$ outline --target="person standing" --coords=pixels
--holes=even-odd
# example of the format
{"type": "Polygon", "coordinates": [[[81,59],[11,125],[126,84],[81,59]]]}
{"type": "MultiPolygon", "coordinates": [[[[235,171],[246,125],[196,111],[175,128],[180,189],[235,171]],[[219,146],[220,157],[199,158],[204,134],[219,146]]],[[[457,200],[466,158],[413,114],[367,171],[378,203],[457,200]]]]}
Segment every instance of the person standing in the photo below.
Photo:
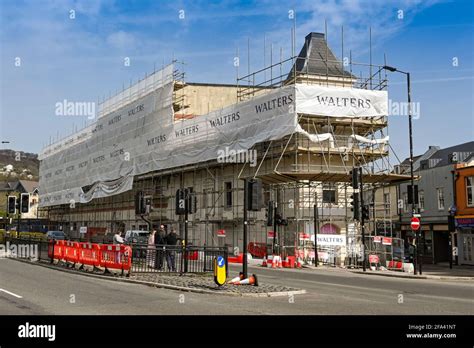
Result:
{"type": "Polygon", "coordinates": [[[168,270],[172,272],[176,272],[175,259],[176,250],[176,246],[178,238],[176,233],[174,229],[171,230],[171,231],[165,238],[166,243],[167,247],[166,254],[166,258],[168,266],[168,270]]]}
{"type": "MultiPolygon", "coordinates": [[[[124,240],[121,235],[122,235],[122,231],[120,230],[118,230],[114,236],[113,239],[113,244],[117,245],[124,244],[124,240]]],[[[116,251],[115,254],[115,259],[116,263],[120,263],[121,259],[120,251],[116,251]]]]}
{"type": "Polygon", "coordinates": [[[163,267],[164,255],[165,236],[165,232],[164,225],[161,225],[159,230],[155,235],[155,247],[156,251],[155,260],[155,268],[161,271],[163,267]]]}
{"type": "Polygon", "coordinates": [[[146,255],[147,265],[150,267],[154,267],[155,262],[154,258],[155,254],[155,240],[156,230],[153,229],[149,236],[148,235],[147,251],[146,255]]]}

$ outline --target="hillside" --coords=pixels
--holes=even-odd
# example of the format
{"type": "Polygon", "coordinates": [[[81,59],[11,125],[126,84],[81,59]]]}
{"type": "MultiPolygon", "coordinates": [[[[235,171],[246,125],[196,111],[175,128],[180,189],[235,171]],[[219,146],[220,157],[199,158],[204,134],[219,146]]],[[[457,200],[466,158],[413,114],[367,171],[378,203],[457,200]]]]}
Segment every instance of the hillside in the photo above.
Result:
{"type": "Polygon", "coordinates": [[[29,153],[20,151],[16,151],[8,149],[2,150],[0,152],[0,181],[13,181],[18,179],[33,180],[38,180],[39,170],[39,162],[37,154],[29,153]]]}

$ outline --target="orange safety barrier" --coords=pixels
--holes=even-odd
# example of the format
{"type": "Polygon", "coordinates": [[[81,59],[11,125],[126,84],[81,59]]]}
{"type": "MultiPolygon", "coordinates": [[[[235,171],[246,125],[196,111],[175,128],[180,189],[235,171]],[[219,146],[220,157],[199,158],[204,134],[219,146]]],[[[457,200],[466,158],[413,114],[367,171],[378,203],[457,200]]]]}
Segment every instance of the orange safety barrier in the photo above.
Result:
{"type": "Polygon", "coordinates": [[[130,246],[117,244],[104,244],[100,246],[100,266],[105,268],[109,271],[113,272],[120,271],[129,272],[131,268],[131,260],[132,250],[130,246]]]}
{"type": "Polygon", "coordinates": [[[403,263],[399,261],[389,261],[387,267],[387,268],[392,269],[398,269],[402,270],[403,268],[403,263]]]}
{"type": "Polygon", "coordinates": [[[228,263],[243,263],[243,253],[241,253],[237,256],[232,256],[234,257],[229,256],[228,259],[228,263]]]}
{"type": "Polygon", "coordinates": [[[52,240],[51,242],[53,245],[53,262],[57,263],[59,261],[64,259],[65,240],[52,240]]]}
{"type": "MultiPolygon", "coordinates": [[[[131,269],[132,255],[132,250],[131,246],[125,245],[121,245],[122,265],[122,270],[126,273],[128,274],[129,273],[131,269]]],[[[196,254],[197,256],[197,252],[196,250],[196,254]]]]}
{"type": "Polygon", "coordinates": [[[100,267],[100,248],[99,244],[82,242],[79,245],[79,258],[78,262],[84,266],[95,267],[100,267]]]}
{"type": "Polygon", "coordinates": [[[264,258],[266,254],[267,250],[267,245],[266,243],[254,242],[250,242],[248,245],[248,250],[251,255],[256,258],[264,258]]]}
{"type": "Polygon", "coordinates": [[[76,264],[79,260],[79,244],[78,242],[66,241],[64,248],[64,250],[63,259],[68,263],[76,264]]]}

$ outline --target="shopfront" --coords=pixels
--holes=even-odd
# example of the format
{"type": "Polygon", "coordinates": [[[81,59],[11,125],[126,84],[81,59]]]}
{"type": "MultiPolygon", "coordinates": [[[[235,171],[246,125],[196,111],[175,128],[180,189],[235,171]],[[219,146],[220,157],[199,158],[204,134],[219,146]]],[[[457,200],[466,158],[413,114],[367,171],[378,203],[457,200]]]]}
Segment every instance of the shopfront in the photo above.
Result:
{"type": "Polygon", "coordinates": [[[458,264],[474,265],[474,217],[472,218],[456,218],[456,222],[457,242],[458,264]]]}

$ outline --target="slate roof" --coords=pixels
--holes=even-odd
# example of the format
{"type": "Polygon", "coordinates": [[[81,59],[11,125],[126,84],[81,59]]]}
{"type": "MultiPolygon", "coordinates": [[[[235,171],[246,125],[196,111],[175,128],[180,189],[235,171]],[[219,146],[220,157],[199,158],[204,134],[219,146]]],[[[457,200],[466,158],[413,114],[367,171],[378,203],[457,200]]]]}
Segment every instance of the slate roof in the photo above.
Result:
{"type": "Polygon", "coordinates": [[[12,191],[24,193],[32,193],[37,187],[38,189],[38,182],[36,181],[24,180],[19,180],[15,181],[6,182],[0,182],[0,191],[12,191]]]}
{"type": "Polygon", "coordinates": [[[305,37],[305,43],[298,56],[298,58],[291,70],[287,78],[288,79],[292,78],[295,67],[296,65],[296,72],[306,74],[330,76],[337,77],[356,78],[356,77],[343,69],[342,64],[335,56],[328,46],[325,38],[325,34],[321,33],[312,32],[305,37]]]}

